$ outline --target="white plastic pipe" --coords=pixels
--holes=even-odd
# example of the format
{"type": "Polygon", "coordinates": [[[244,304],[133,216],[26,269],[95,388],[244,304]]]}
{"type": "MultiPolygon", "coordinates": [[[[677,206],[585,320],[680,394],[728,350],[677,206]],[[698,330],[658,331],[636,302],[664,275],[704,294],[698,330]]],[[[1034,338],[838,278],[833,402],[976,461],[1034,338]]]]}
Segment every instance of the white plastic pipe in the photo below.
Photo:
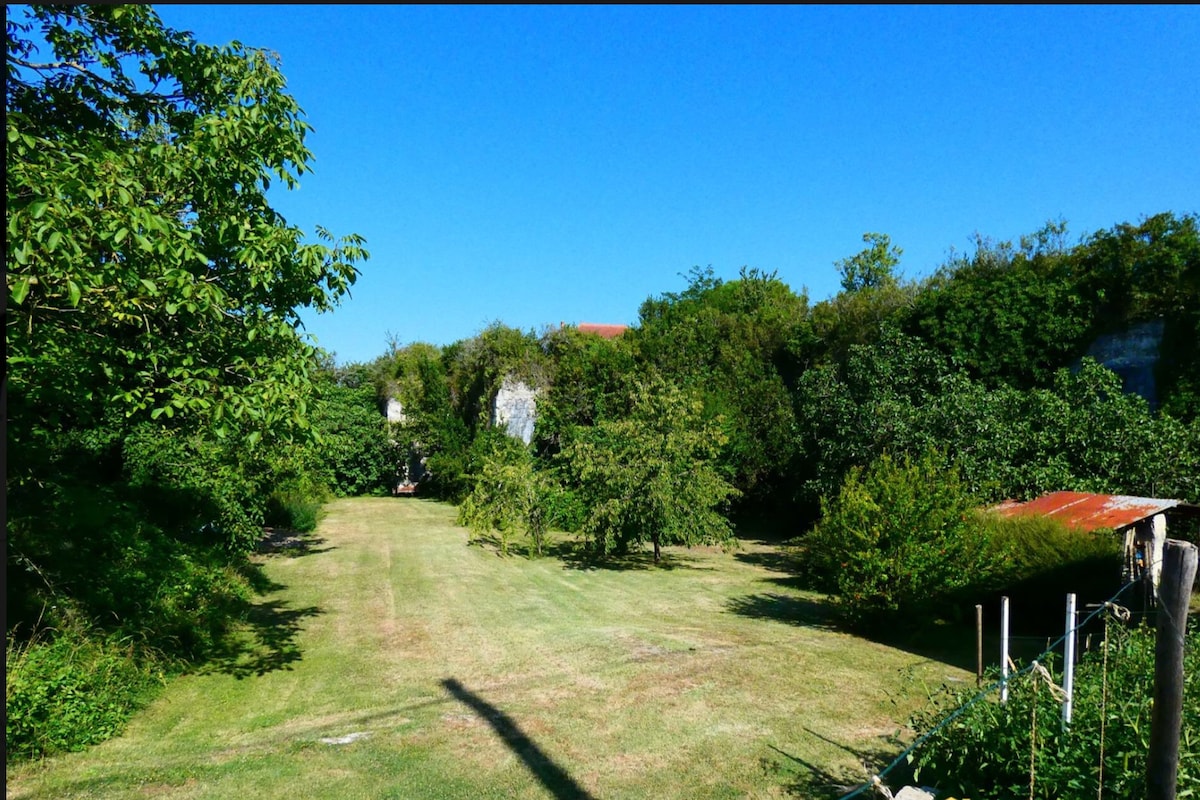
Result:
{"type": "Polygon", "coordinates": [[[1001,615],[1000,628],[1001,650],[1001,703],[1006,703],[1008,698],[1009,654],[1009,599],[1006,595],[1001,600],[1001,615]]]}
{"type": "Polygon", "coordinates": [[[1076,596],[1073,592],[1067,595],[1065,652],[1064,657],[1064,666],[1063,689],[1065,696],[1062,707],[1062,716],[1064,724],[1070,724],[1072,716],[1073,683],[1076,637],[1075,621],[1076,617],[1076,596]]]}

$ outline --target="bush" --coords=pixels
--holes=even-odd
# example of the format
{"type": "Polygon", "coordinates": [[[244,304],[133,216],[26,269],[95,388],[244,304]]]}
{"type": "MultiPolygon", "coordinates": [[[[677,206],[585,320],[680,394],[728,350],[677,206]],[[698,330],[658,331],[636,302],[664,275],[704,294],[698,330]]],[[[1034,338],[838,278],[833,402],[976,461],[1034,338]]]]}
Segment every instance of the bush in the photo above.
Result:
{"type": "Polygon", "coordinates": [[[314,530],[318,522],[323,503],[320,499],[297,492],[277,491],[272,493],[268,499],[265,522],[269,526],[304,533],[314,530]]]}
{"type": "Polygon", "coordinates": [[[545,491],[545,478],[535,471],[529,452],[509,439],[506,444],[497,447],[485,458],[472,490],[459,508],[458,523],[469,528],[473,539],[485,537],[494,532],[498,534],[501,553],[507,555],[509,542],[516,536],[528,536],[531,544],[530,553],[541,555],[547,526],[542,501],[545,491]]]}
{"type": "MultiPolygon", "coordinates": [[[[1086,655],[1075,671],[1072,725],[1064,729],[1060,720],[1060,707],[1045,684],[1038,686],[1028,674],[1011,681],[1008,704],[1000,705],[994,696],[980,701],[935,734],[915,752],[916,779],[952,796],[985,797],[997,800],[1029,797],[1032,714],[1036,705],[1037,740],[1034,746],[1035,797],[1068,800],[1096,797],[1100,759],[1100,723],[1104,715],[1104,797],[1144,797],[1154,669],[1154,631],[1142,626],[1131,631],[1110,621],[1106,678],[1102,648],[1086,655]]],[[[1178,786],[1182,788],[1200,784],[1200,739],[1193,734],[1200,729],[1200,631],[1193,619],[1185,647],[1185,688],[1178,786]]],[[[944,693],[912,721],[917,732],[931,731],[942,718],[969,698],[963,691],[944,693]]]]}
{"type": "Polygon", "coordinates": [[[822,501],[823,519],[803,542],[813,568],[836,593],[844,618],[854,626],[865,627],[918,622],[923,614],[942,612],[947,601],[969,588],[985,587],[999,574],[1004,556],[988,543],[987,533],[974,523],[976,501],[965,491],[956,468],[943,469],[943,458],[935,451],[928,451],[918,460],[897,461],[885,454],[868,469],[852,468],[835,499],[822,501]]]}
{"type": "Polygon", "coordinates": [[[308,456],[312,472],[338,496],[379,495],[386,493],[395,482],[399,460],[396,448],[389,440],[386,419],[380,412],[374,389],[369,386],[352,387],[326,382],[319,386],[311,417],[312,426],[319,439],[308,456]]]}
{"type": "Polygon", "coordinates": [[[46,640],[18,643],[10,636],[6,646],[6,757],[10,759],[34,758],[82,749],[116,734],[134,711],[147,702],[162,678],[157,664],[124,641],[115,638],[89,639],[80,633],[64,632],[46,640]]]}

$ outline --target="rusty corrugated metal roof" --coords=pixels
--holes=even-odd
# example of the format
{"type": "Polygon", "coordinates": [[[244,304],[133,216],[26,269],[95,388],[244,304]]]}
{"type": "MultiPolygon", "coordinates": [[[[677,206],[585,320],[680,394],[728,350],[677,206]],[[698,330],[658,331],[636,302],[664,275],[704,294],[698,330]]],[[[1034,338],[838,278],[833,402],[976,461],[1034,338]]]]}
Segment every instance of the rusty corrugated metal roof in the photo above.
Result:
{"type": "Polygon", "coordinates": [[[996,511],[1006,516],[1021,515],[1041,515],[1056,518],[1071,526],[1087,531],[1103,528],[1120,529],[1162,512],[1178,507],[1195,508],[1189,504],[1179,500],[1118,495],[1104,495],[1065,491],[1051,493],[1025,503],[1007,502],[996,507],[996,511]]]}
{"type": "Polygon", "coordinates": [[[578,330],[585,333],[592,333],[600,336],[606,339],[612,339],[618,337],[627,330],[627,325],[611,324],[581,323],[578,326],[578,330]]]}

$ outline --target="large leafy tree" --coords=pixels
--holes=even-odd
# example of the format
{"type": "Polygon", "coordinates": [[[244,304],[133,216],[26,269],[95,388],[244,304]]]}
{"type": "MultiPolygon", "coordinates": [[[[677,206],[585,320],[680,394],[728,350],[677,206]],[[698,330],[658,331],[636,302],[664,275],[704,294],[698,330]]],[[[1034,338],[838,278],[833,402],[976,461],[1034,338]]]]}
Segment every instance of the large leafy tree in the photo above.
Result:
{"type": "MultiPolygon", "coordinates": [[[[9,595],[31,620],[42,616],[37,607],[74,603],[83,619],[131,626],[116,601],[135,597],[141,624],[163,629],[161,602],[199,609],[203,582],[187,571],[248,549],[261,529],[261,496],[273,465],[259,438],[304,427],[316,351],[301,334],[300,309],[331,309],[348,290],[366,253],[358,236],[310,242],[271,207],[266,196],[273,181],[293,187],[310,160],[302,111],[287,91],[275,56],[238,44],[215,48],[164,26],[149,6],[6,6],[6,290],[9,595]]],[[[224,581],[218,564],[204,580],[224,581]]]]}
{"type": "Polygon", "coordinates": [[[299,336],[299,308],[329,309],[346,293],[356,276],[354,263],[366,257],[360,236],[337,241],[318,228],[323,243],[309,243],[270,206],[265,195],[273,180],[292,188],[310,160],[302,111],[286,90],[275,56],[236,43],[220,48],[197,43],[188,33],[171,30],[147,6],[62,6],[6,7],[6,255],[8,304],[5,315],[11,396],[26,432],[66,425],[88,423],[105,404],[119,404],[128,415],[185,416],[199,420],[254,419],[253,432],[303,416],[303,406],[294,401],[305,385],[313,350],[299,336]]]}
{"type": "Polygon", "coordinates": [[[631,414],[626,418],[602,421],[593,428],[582,430],[563,454],[581,487],[590,510],[582,528],[600,553],[624,552],[649,542],[657,564],[664,544],[690,545],[725,542],[733,535],[728,521],[718,512],[738,493],[717,471],[714,461],[724,441],[718,421],[704,421],[701,403],[669,382],[651,375],[636,386],[631,414]]]}
{"type": "Polygon", "coordinates": [[[692,271],[690,284],[685,291],[647,300],[640,309],[641,326],[628,334],[642,359],[672,380],[702,397],[706,419],[721,419],[726,442],[719,461],[745,499],[744,506],[761,510],[772,498],[788,494],[791,482],[788,476],[794,456],[795,420],[788,386],[798,368],[788,348],[796,333],[807,328],[807,297],[796,294],[775,274],[744,268],[737,279],[725,282],[714,277],[711,269],[692,271]]]}

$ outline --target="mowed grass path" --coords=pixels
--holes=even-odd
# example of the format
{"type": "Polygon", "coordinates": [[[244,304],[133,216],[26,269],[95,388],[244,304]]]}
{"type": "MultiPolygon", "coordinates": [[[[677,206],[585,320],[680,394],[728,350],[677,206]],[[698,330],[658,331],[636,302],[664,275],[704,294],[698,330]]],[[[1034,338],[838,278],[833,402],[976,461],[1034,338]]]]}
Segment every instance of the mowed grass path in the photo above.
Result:
{"type": "Polygon", "coordinates": [[[344,500],[332,504],[309,553],[266,557],[266,572],[278,586],[263,598],[263,615],[285,625],[258,659],[177,680],[117,738],[91,750],[8,769],[8,798],[416,798],[555,797],[629,798],[784,797],[808,780],[862,780],[862,754],[896,752],[888,740],[926,697],[926,687],[972,676],[944,663],[845,634],[823,624],[819,599],[791,587],[765,545],[749,543],[740,551],[668,549],[674,568],[588,569],[557,559],[500,558],[490,547],[468,547],[452,507],[428,501],[384,498],[344,500]]]}

